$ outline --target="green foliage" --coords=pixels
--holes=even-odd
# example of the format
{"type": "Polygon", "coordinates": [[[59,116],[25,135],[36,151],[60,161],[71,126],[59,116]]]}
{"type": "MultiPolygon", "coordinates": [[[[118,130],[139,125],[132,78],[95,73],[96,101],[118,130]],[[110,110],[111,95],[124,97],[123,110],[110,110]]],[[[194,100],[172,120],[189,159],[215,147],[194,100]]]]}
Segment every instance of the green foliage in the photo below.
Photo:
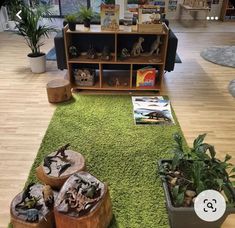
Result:
{"type": "Polygon", "coordinates": [[[0,9],[1,7],[1,5],[5,5],[7,7],[9,19],[15,21],[17,17],[16,16],[16,15],[24,4],[24,1],[22,0],[4,0],[6,1],[2,0],[4,1],[0,4],[0,9]]]}
{"type": "Polygon", "coordinates": [[[18,30],[18,35],[22,36],[31,50],[32,54],[32,56],[36,56],[40,55],[40,47],[45,44],[44,43],[41,38],[47,37],[48,39],[50,31],[51,32],[56,31],[55,27],[44,25],[39,24],[40,20],[43,16],[47,16],[51,14],[47,7],[43,7],[43,6],[33,9],[27,6],[23,6],[21,9],[22,11],[20,15],[22,19],[18,19],[18,23],[16,25],[19,31],[18,30]]]}
{"type": "Polygon", "coordinates": [[[173,144],[172,134],[180,129],[179,125],[169,126],[150,126],[140,127],[135,125],[133,121],[133,109],[130,96],[95,96],[75,95],[73,101],[58,105],[43,140],[29,176],[28,183],[37,182],[35,174],[35,169],[43,160],[44,156],[54,151],[66,143],[71,143],[71,150],[78,151],[85,156],[86,162],[87,170],[101,180],[108,183],[110,192],[114,217],[110,226],[113,228],[121,227],[137,228],[141,227],[156,228],[168,228],[169,226],[164,200],[164,195],[160,179],[156,174],[156,167],[157,163],[156,158],[170,157],[168,150],[173,144]]]}
{"type": "Polygon", "coordinates": [[[78,15],[81,20],[85,20],[89,19],[90,20],[93,16],[94,12],[93,14],[92,8],[88,8],[84,6],[81,6],[79,11],[78,14],[78,15]]]}
{"type": "Polygon", "coordinates": [[[66,15],[65,19],[68,23],[72,23],[70,22],[75,23],[77,20],[77,14],[68,14],[69,15],[66,15]]]}
{"type": "Polygon", "coordinates": [[[115,0],[105,0],[105,4],[115,4],[115,0]]]}
{"type": "Polygon", "coordinates": [[[174,203],[178,206],[182,206],[179,201],[182,197],[182,192],[186,191],[187,189],[195,191],[198,194],[203,191],[209,189],[213,189],[221,192],[223,191],[227,198],[227,203],[235,205],[235,193],[232,180],[235,178],[235,168],[232,164],[228,162],[231,158],[231,155],[226,155],[223,161],[216,158],[216,152],[213,146],[203,142],[207,134],[200,135],[195,139],[193,143],[193,147],[188,151],[183,149],[182,144],[182,138],[180,134],[175,134],[174,137],[175,144],[172,150],[173,154],[174,154],[173,158],[172,163],[167,165],[165,164],[160,168],[160,172],[165,178],[176,171],[180,172],[182,176],[178,176],[177,182],[172,191],[171,191],[174,203]]]}

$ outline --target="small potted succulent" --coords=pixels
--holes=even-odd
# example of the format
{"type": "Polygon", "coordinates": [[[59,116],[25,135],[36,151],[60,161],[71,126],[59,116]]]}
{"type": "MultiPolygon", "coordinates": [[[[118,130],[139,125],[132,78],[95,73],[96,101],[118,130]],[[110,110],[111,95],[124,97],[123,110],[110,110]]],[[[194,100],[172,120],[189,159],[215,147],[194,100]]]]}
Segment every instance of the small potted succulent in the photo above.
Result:
{"type": "Polygon", "coordinates": [[[78,14],[80,19],[83,21],[84,25],[84,27],[90,28],[88,27],[90,27],[91,19],[93,16],[93,12],[91,8],[88,8],[84,6],[81,6],[78,14]]]}
{"type": "Polygon", "coordinates": [[[75,31],[76,30],[76,26],[77,16],[76,14],[68,14],[65,18],[66,22],[67,21],[69,29],[72,31],[75,31]]]}
{"type": "Polygon", "coordinates": [[[174,155],[172,160],[163,160],[159,161],[159,171],[163,184],[164,191],[166,199],[166,205],[169,217],[169,220],[172,228],[178,228],[187,227],[194,228],[198,227],[211,228],[219,228],[230,213],[235,213],[235,191],[233,186],[235,175],[235,166],[228,162],[232,156],[226,155],[223,161],[216,158],[216,153],[214,147],[208,143],[204,143],[204,139],[207,134],[199,135],[194,141],[192,149],[184,149],[182,137],[177,133],[174,135],[175,145],[172,151],[174,155]],[[198,194],[205,190],[215,190],[223,194],[227,204],[227,207],[225,213],[221,218],[214,222],[206,222],[200,219],[196,214],[194,210],[194,202],[198,194]]]}

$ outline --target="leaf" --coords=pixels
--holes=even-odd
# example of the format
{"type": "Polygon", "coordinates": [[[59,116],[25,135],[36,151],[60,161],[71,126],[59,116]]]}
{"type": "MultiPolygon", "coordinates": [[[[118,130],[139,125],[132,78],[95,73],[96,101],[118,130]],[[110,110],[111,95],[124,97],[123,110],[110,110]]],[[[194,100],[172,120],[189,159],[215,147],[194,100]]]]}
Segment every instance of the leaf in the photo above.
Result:
{"type": "Polygon", "coordinates": [[[231,175],[231,176],[228,177],[230,178],[235,178],[235,175],[231,175]]]}
{"type": "Polygon", "coordinates": [[[177,195],[176,202],[176,206],[182,206],[184,199],[185,194],[186,193],[182,192],[181,193],[177,195]]]}
{"type": "Polygon", "coordinates": [[[223,184],[223,179],[218,179],[220,178],[216,179],[215,180],[219,186],[220,190],[223,184]]]}
{"type": "Polygon", "coordinates": [[[173,187],[172,191],[172,195],[173,199],[177,199],[177,196],[179,192],[179,185],[177,185],[173,187]]]}
{"type": "Polygon", "coordinates": [[[206,136],[206,134],[202,134],[204,135],[200,135],[194,140],[193,145],[193,147],[196,148],[200,146],[204,140],[204,139],[206,136]]]}
{"type": "Polygon", "coordinates": [[[232,158],[229,154],[226,154],[225,159],[224,157],[224,162],[226,162],[232,158]]]}

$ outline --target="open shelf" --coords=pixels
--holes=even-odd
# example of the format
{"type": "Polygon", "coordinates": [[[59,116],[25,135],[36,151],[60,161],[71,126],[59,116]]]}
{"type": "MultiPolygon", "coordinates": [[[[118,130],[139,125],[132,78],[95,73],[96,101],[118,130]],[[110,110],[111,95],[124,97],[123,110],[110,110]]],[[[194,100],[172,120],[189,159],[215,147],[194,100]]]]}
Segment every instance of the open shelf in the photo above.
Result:
{"type": "MultiPolygon", "coordinates": [[[[86,30],[82,31],[82,30],[72,32],[68,30],[68,26],[64,27],[65,44],[66,58],[68,66],[68,71],[69,79],[73,88],[79,90],[125,91],[160,91],[162,78],[164,73],[168,36],[168,28],[163,24],[163,31],[156,33],[152,32],[124,31],[102,31],[99,26],[92,26],[90,31],[86,30]],[[153,66],[158,72],[154,87],[136,87],[136,70],[140,69],[147,66],[153,66]],[[81,70],[90,69],[96,72],[93,86],[82,86],[75,83],[74,73],[77,69],[81,70]],[[131,56],[124,59],[119,58],[122,49],[126,48],[130,53],[134,44],[138,41],[140,37],[144,37],[144,42],[142,43],[143,53],[139,56],[131,56]],[[156,53],[149,55],[153,43],[160,36],[161,43],[159,48],[158,55],[156,53]],[[101,60],[101,54],[104,47],[108,47],[111,52],[111,60],[101,60]],[[69,55],[69,46],[75,46],[80,54],[77,58],[71,58],[69,55]],[[98,57],[94,59],[89,59],[86,54],[88,50],[91,46],[95,49],[98,57]]],[[[81,76],[76,80],[81,80],[81,76]]]]}

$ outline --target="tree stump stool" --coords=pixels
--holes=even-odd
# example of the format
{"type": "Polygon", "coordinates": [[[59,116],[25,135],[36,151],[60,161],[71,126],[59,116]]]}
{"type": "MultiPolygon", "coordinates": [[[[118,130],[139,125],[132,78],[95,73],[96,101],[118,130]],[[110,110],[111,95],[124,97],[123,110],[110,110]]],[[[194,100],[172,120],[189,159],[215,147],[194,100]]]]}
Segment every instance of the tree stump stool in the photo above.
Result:
{"type": "Polygon", "coordinates": [[[54,211],[56,223],[57,228],[98,228],[107,228],[109,225],[113,216],[112,211],[111,201],[108,189],[107,184],[101,182],[97,179],[88,173],[84,172],[79,172],[70,177],[65,183],[61,189],[55,202],[54,207],[54,211]],[[91,193],[90,189],[93,189],[93,195],[89,194],[91,193]]]}
{"type": "Polygon", "coordinates": [[[60,79],[56,79],[51,81],[47,84],[46,90],[47,88],[48,101],[51,103],[57,103],[67,101],[71,98],[72,94],[71,93],[71,86],[69,81],[68,80],[60,79]]]}
{"type": "MultiPolygon", "coordinates": [[[[32,186],[30,192],[31,196],[40,197],[38,204],[42,205],[41,209],[39,211],[39,217],[38,222],[30,222],[26,221],[27,217],[25,213],[25,210],[20,209],[16,209],[16,205],[20,202],[22,198],[23,192],[20,193],[15,196],[11,203],[10,210],[11,218],[11,222],[14,228],[54,228],[55,226],[55,222],[53,208],[49,210],[46,206],[43,197],[42,193],[43,185],[39,184],[37,184],[32,186]]],[[[54,195],[54,201],[59,193],[53,191],[54,195]]]]}
{"type": "MultiPolygon", "coordinates": [[[[39,167],[36,168],[36,174],[38,179],[42,182],[49,185],[53,188],[56,189],[60,189],[64,183],[70,176],[79,171],[83,171],[86,169],[85,160],[83,156],[79,153],[71,150],[65,150],[65,154],[67,155],[67,158],[65,159],[60,156],[54,157],[53,160],[56,161],[51,163],[51,173],[49,174],[48,175],[49,169],[43,165],[44,161],[39,167]],[[63,165],[65,165],[66,164],[71,164],[60,176],[59,173],[63,165]]],[[[53,156],[57,153],[55,152],[52,153],[47,156],[53,156]]]]}

